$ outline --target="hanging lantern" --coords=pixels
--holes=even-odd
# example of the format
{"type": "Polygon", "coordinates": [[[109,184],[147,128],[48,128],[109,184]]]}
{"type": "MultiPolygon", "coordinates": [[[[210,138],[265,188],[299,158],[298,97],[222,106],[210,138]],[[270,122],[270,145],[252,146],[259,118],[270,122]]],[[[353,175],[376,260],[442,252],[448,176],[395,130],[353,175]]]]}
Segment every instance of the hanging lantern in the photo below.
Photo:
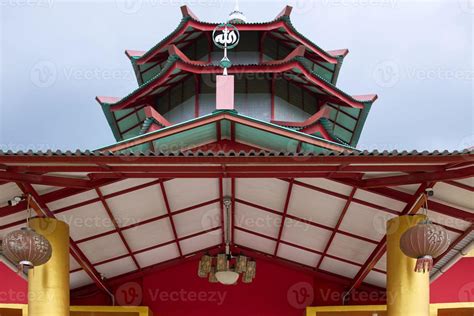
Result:
{"type": "Polygon", "coordinates": [[[422,272],[431,271],[433,264],[433,258],[437,257],[446,251],[450,243],[449,235],[443,227],[432,223],[427,220],[419,223],[417,225],[410,228],[401,236],[400,243],[400,248],[405,255],[412,258],[417,259],[415,270],[417,272],[422,272]]]}
{"type": "Polygon", "coordinates": [[[19,267],[22,272],[24,268],[28,269],[45,264],[52,256],[52,249],[48,240],[43,236],[35,232],[32,228],[26,227],[9,233],[3,238],[2,247],[3,255],[19,267]]]}

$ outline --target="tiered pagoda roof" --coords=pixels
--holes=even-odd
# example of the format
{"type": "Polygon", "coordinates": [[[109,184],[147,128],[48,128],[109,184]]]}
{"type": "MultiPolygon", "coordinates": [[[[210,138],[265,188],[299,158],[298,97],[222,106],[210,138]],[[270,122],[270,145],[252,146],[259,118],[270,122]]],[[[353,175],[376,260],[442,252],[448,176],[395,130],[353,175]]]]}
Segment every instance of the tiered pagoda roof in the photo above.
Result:
{"type": "MultiPolygon", "coordinates": [[[[243,100],[237,100],[237,112],[227,115],[244,120],[251,120],[258,125],[257,129],[282,129],[295,135],[305,134],[319,139],[320,146],[315,150],[353,150],[357,143],[372,103],[377,99],[376,95],[351,96],[337,87],[336,83],[343,59],[348,53],[347,49],[325,51],[306,38],[293,27],[290,19],[291,7],[287,6],[273,21],[262,23],[244,23],[236,25],[242,35],[234,56],[235,63],[228,71],[239,79],[243,100]],[[268,108],[261,107],[262,102],[268,103],[268,108]]],[[[202,22],[184,5],[181,10],[183,17],[178,27],[168,36],[146,52],[126,50],[126,54],[130,59],[136,74],[139,87],[123,98],[96,97],[103,109],[117,141],[127,141],[147,135],[152,132],[179,124],[192,124],[213,112],[215,101],[211,96],[215,94],[215,76],[222,71],[215,59],[211,33],[218,23],[202,22]],[[193,104],[187,104],[189,99],[193,104]]],[[[213,138],[205,141],[220,142],[219,134],[233,140],[230,130],[214,132],[213,138]]],[[[282,150],[272,145],[256,148],[267,150],[282,150]]],[[[150,142],[147,147],[137,147],[130,150],[155,149],[150,142]]],[[[299,145],[291,150],[312,150],[299,145]]],[[[197,148],[205,143],[193,143],[197,148]]]]}

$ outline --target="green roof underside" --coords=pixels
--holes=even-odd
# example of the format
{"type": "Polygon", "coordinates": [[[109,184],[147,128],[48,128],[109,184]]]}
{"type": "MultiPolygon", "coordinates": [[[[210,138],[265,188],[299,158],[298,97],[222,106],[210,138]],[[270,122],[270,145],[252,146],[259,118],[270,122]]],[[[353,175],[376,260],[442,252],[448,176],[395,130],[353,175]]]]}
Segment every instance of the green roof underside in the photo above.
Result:
{"type": "MultiPolygon", "coordinates": [[[[122,144],[138,140],[146,136],[154,135],[158,138],[152,141],[153,146],[148,142],[119,151],[122,153],[131,153],[144,152],[150,150],[162,153],[177,153],[181,152],[217,141],[217,124],[220,125],[222,139],[229,139],[231,134],[231,121],[224,119],[195,127],[191,129],[160,138],[160,134],[176,127],[198,122],[201,120],[215,116],[223,111],[215,111],[214,113],[205,116],[148,133],[117,143],[122,144]]],[[[296,153],[299,141],[290,137],[280,135],[254,127],[248,125],[234,122],[235,141],[237,142],[273,152],[291,152],[296,153]]],[[[337,143],[331,142],[319,137],[306,134],[270,123],[241,115],[234,111],[225,111],[227,114],[244,119],[251,122],[260,124],[263,126],[270,126],[278,129],[292,132],[295,135],[303,135],[311,139],[321,141],[325,143],[338,146],[351,151],[356,150],[352,147],[342,145],[337,143]]],[[[306,153],[316,153],[331,152],[331,150],[302,141],[299,152],[306,153]]],[[[101,151],[107,150],[110,146],[103,148],[97,150],[101,151]]]]}
{"type": "MultiPolygon", "coordinates": [[[[332,126],[327,129],[335,140],[339,140],[353,147],[357,145],[364,124],[371,107],[372,102],[364,102],[364,109],[359,109],[329,104],[333,109],[330,119],[338,124],[328,124],[332,126]]],[[[127,115],[132,110],[126,109],[110,113],[110,104],[104,104],[103,109],[117,142],[123,140],[139,135],[142,131],[142,126],[140,123],[146,121],[141,110],[135,115],[131,115],[122,120],[120,118],[127,115]],[[133,129],[129,128],[136,127],[133,129]]],[[[122,100],[128,99],[152,83],[162,77],[171,66],[179,60],[183,62],[177,55],[171,55],[160,72],[148,81],[126,96],[122,100]]],[[[297,62],[304,67],[313,75],[329,84],[337,91],[354,100],[356,100],[319,75],[312,70],[311,64],[305,57],[296,57],[288,62],[297,62]]],[[[169,88],[163,88],[157,87],[150,95],[161,93],[169,88]]],[[[316,87],[309,87],[315,93],[323,93],[325,92],[316,87]]],[[[181,72],[186,73],[178,68],[173,74],[181,72]]],[[[200,67],[214,67],[214,65],[204,65],[200,67]]],[[[247,67],[253,65],[243,65],[247,67]]]]}

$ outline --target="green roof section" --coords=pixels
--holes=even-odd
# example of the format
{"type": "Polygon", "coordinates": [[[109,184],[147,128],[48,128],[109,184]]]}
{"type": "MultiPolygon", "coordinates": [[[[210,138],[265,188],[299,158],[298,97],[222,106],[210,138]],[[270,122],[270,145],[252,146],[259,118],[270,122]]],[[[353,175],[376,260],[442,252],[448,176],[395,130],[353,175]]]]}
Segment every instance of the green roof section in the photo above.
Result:
{"type": "MultiPolygon", "coordinates": [[[[210,118],[215,117],[223,113],[233,117],[243,119],[250,123],[256,123],[264,127],[271,127],[283,131],[290,132],[290,135],[295,135],[303,136],[309,140],[315,140],[326,144],[329,146],[336,146],[342,150],[351,151],[357,150],[350,146],[329,141],[321,137],[310,135],[288,128],[246,116],[233,111],[216,111],[211,114],[207,115],[141,135],[124,140],[112,145],[97,149],[97,151],[105,151],[117,145],[122,145],[131,144],[145,137],[155,135],[158,139],[151,140],[154,150],[160,152],[177,152],[190,149],[216,141],[217,133],[216,122],[206,123],[187,130],[175,133],[159,138],[160,134],[167,133],[173,129],[200,122],[210,118]]],[[[235,137],[236,141],[266,150],[272,152],[297,152],[298,143],[302,143],[301,147],[304,152],[313,153],[319,153],[325,151],[333,151],[333,150],[298,140],[289,136],[281,135],[243,123],[235,122],[235,137]]],[[[138,145],[134,145],[119,151],[134,152],[138,152],[150,149],[149,140],[138,145]]],[[[226,135],[230,135],[230,122],[226,119],[222,119],[217,122],[221,122],[222,136],[226,135]]]]}

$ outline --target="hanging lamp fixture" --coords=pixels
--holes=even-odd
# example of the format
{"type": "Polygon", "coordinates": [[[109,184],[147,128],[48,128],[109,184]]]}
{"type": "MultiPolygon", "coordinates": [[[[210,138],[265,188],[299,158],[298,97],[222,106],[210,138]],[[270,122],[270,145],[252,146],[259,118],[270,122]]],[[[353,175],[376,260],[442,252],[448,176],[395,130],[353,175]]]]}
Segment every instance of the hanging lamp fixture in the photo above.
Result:
{"type": "Polygon", "coordinates": [[[208,278],[210,283],[220,283],[226,285],[231,285],[236,284],[240,276],[243,283],[251,283],[255,277],[256,273],[256,262],[252,260],[248,257],[243,255],[233,256],[230,250],[230,214],[231,200],[229,197],[225,197],[223,201],[225,212],[225,225],[224,229],[225,237],[225,252],[212,256],[207,254],[202,257],[199,263],[198,272],[198,276],[202,278],[208,278]]]}
{"type": "Polygon", "coordinates": [[[433,194],[433,190],[428,190],[426,195],[424,195],[424,207],[423,214],[427,216],[427,219],[420,222],[416,225],[408,229],[400,238],[400,248],[405,255],[411,258],[417,259],[414,271],[423,273],[431,271],[433,266],[433,259],[436,258],[445,252],[448,248],[450,243],[450,239],[446,229],[439,225],[433,224],[429,219],[427,215],[428,207],[428,197],[433,194]]]}
{"type": "Polygon", "coordinates": [[[36,231],[29,226],[29,219],[31,216],[31,211],[30,206],[31,198],[28,194],[27,199],[27,217],[26,219],[27,225],[18,230],[13,231],[7,234],[3,239],[1,245],[3,255],[18,267],[19,272],[22,272],[44,264],[49,261],[52,255],[52,248],[50,243],[45,237],[35,232],[36,231]]]}

